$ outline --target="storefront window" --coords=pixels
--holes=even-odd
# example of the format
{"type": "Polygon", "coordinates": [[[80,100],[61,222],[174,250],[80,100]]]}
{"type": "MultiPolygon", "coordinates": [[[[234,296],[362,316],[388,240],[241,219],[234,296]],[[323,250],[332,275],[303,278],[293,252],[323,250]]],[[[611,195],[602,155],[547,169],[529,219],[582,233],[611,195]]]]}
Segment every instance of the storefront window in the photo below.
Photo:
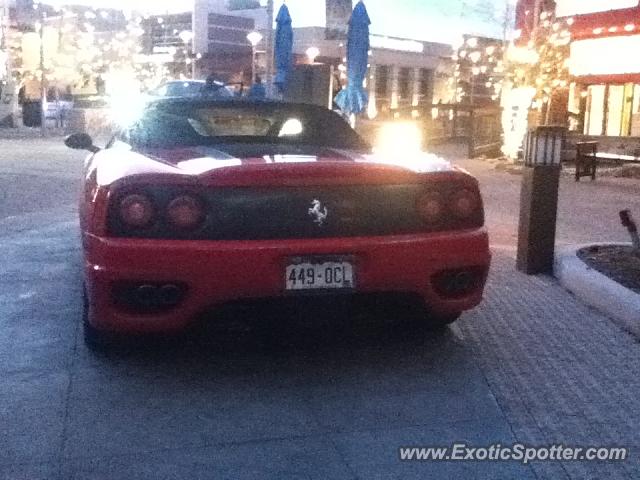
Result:
{"type": "Polygon", "coordinates": [[[595,85],[588,87],[588,93],[585,117],[585,124],[584,133],[590,135],[623,136],[640,136],[640,86],[629,83],[622,85],[595,85]]]}
{"type": "Polygon", "coordinates": [[[389,66],[385,65],[376,65],[376,96],[381,99],[385,99],[388,97],[389,85],[389,66]]]}
{"type": "Polygon", "coordinates": [[[411,68],[400,68],[398,76],[398,93],[400,102],[405,104],[411,100],[411,91],[410,87],[411,83],[411,68]]]}
{"type": "Polygon", "coordinates": [[[428,105],[432,104],[433,100],[433,93],[434,71],[432,70],[422,68],[419,72],[419,88],[420,102],[428,105]]]}
{"type": "Polygon", "coordinates": [[[607,127],[606,132],[607,136],[629,136],[631,133],[631,125],[634,89],[634,84],[627,84],[623,85],[609,85],[608,90],[607,115],[607,127]]]}
{"type": "Polygon", "coordinates": [[[633,97],[631,115],[631,136],[640,137],[640,85],[636,84],[633,87],[633,97]]]}
{"type": "Polygon", "coordinates": [[[390,78],[389,73],[391,68],[387,65],[376,65],[375,74],[375,91],[376,107],[377,111],[384,115],[384,114],[388,113],[390,106],[389,94],[390,78]]]}
{"type": "Polygon", "coordinates": [[[631,135],[631,129],[632,111],[633,103],[634,85],[631,83],[629,83],[624,85],[624,92],[622,116],[621,136],[627,136],[631,135]]]}
{"type": "Polygon", "coordinates": [[[621,134],[623,105],[624,101],[624,85],[610,85],[608,94],[607,107],[607,115],[606,136],[620,136],[621,134]]]}
{"type": "Polygon", "coordinates": [[[604,117],[604,105],[606,85],[593,85],[588,87],[588,96],[585,121],[585,134],[590,135],[602,135],[603,131],[604,117]]]}

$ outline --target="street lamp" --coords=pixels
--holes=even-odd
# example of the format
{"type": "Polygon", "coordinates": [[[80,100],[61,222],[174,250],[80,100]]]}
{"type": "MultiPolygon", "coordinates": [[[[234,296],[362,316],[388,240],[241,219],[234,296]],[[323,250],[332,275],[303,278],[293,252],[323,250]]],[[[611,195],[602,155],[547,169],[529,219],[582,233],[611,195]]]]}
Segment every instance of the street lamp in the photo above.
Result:
{"type": "Polygon", "coordinates": [[[316,59],[320,54],[320,50],[316,47],[311,46],[313,47],[309,47],[306,51],[306,54],[311,64],[314,64],[316,59]]]}
{"type": "Polygon", "coordinates": [[[256,31],[252,31],[247,35],[247,39],[250,43],[252,47],[252,85],[256,80],[256,48],[258,44],[262,41],[263,35],[256,31]]]}
{"type": "Polygon", "coordinates": [[[189,49],[188,47],[191,41],[193,40],[194,36],[193,32],[189,30],[183,30],[178,35],[181,40],[185,46],[185,61],[187,73],[189,70],[189,65],[191,62],[191,77],[195,79],[195,62],[190,59],[189,49]]]}

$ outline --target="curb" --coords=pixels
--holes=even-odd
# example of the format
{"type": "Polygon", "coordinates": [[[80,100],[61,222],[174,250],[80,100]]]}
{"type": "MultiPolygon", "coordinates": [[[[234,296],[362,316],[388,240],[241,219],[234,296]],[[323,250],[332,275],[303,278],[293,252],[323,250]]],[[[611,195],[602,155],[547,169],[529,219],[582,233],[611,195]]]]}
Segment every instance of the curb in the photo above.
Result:
{"type": "MultiPolygon", "coordinates": [[[[584,302],[608,316],[618,325],[640,339],[640,295],[610,279],[604,275],[591,268],[577,256],[577,251],[583,248],[594,246],[599,244],[586,244],[561,248],[557,251],[554,263],[554,274],[562,286],[584,302]]],[[[614,242],[610,245],[630,245],[630,244],[614,242]]]]}

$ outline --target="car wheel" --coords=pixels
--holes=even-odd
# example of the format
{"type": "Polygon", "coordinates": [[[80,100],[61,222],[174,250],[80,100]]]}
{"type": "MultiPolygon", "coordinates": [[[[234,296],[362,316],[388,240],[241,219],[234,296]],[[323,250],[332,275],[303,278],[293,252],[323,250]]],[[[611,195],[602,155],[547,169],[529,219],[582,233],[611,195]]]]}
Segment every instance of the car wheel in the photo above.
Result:
{"type": "Polygon", "coordinates": [[[84,343],[91,351],[101,352],[106,350],[113,344],[113,340],[112,336],[105,332],[100,331],[90,324],[88,319],[89,307],[88,296],[84,290],[83,295],[83,310],[82,319],[84,343]]]}

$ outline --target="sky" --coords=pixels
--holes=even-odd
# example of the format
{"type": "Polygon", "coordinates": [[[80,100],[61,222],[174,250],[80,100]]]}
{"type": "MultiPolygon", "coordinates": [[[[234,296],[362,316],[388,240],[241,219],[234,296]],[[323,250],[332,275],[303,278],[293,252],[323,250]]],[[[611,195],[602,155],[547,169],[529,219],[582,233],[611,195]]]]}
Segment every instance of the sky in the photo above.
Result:
{"type": "MultiPolygon", "coordinates": [[[[515,0],[364,0],[372,21],[372,32],[378,34],[420,40],[454,43],[464,33],[502,37],[502,26],[499,20],[488,21],[487,16],[500,17],[503,13],[507,2],[515,3],[515,0]]],[[[68,3],[82,3],[102,7],[130,8],[158,12],[172,11],[172,12],[188,10],[189,0],[68,0],[68,3]]],[[[325,13],[324,0],[286,0],[295,24],[300,27],[309,26],[324,26],[325,13]]],[[[276,0],[276,9],[283,0],[276,0]]]]}
{"type": "MultiPolygon", "coordinates": [[[[453,42],[464,33],[469,33],[492,36],[502,36],[502,27],[499,22],[481,19],[478,10],[470,7],[477,4],[485,15],[490,12],[495,17],[502,15],[498,10],[504,11],[507,0],[364,0],[372,22],[372,31],[377,34],[410,38],[419,40],[453,42]]],[[[317,24],[317,19],[324,19],[324,2],[320,0],[287,0],[294,22],[317,24]]]]}

